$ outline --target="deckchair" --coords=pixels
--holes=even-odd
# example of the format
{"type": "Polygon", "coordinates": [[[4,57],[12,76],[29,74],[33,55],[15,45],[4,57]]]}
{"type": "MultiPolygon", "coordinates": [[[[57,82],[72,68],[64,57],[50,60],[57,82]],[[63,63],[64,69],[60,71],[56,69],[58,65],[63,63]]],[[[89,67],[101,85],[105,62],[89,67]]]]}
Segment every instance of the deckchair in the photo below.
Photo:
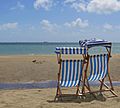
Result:
{"type": "MultiPolygon", "coordinates": [[[[87,71],[86,70],[86,74],[84,78],[87,79],[87,86],[89,90],[90,93],[101,92],[99,93],[106,91],[110,91],[114,96],[118,96],[117,95],[114,91],[113,84],[112,86],[112,81],[110,77],[109,68],[109,61],[110,57],[109,54],[101,54],[97,55],[88,55],[88,62],[90,69],[89,76],[87,71]],[[93,82],[94,81],[99,81],[100,83],[100,89],[96,91],[91,91],[90,87],[89,82],[93,82]],[[110,87],[106,84],[105,85],[104,81],[106,78],[107,76],[108,78],[108,79],[110,87]],[[103,89],[103,85],[107,88],[108,89],[103,89]],[[88,78],[87,76],[88,74],[88,78]]],[[[84,83],[85,85],[85,81],[84,79],[84,83]]],[[[88,64],[87,67],[85,68],[88,68],[88,64]]]]}
{"type": "Polygon", "coordinates": [[[83,78],[83,84],[82,91],[85,95],[85,86],[89,91],[91,93],[98,92],[109,91],[115,96],[117,96],[117,95],[114,91],[113,84],[112,86],[112,81],[110,76],[109,63],[111,55],[111,49],[112,43],[109,41],[99,39],[95,39],[96,38],[88,40],[83,40],[81,41],[80,39],[79,43],[80,47],[86,47],[87,49],[86,66],[83,78]],[[92,54],[94,55],[89,54],[89,53],[88,49],[89,51],[92,47],[96,47],[99,48],[96,46],[101,46],[105,48],[107,52],[105,53],[107,54],[103,54],[100,52],[98,52],[98,55],[92,54]],[[99,81],[100,83],[100,89],[96,91],[91,90],[90,87],[89,83],[90,81],[95,82],[95,81],[99,81]],[[109,86],[105,84],[105,80],[108,76],[108,80],[110,84],[109,85],[109,86]],[[103,89],[103,85],[107,88],[108,89],[103,89]],[[90,69],[88,72],[88,67],[90,67],[90,69]]]}
{"type": "Polygon", "coordinates": [[[86,50],[85,48],[75,47],[57,47],[56,50],[57,57],[59,68],[58,74],[58,78],[57,89],[55,99],[66,95],[68,94],[63,94],[61,88],[64,87],[76,87],[77,89],[76,88],[76,93],[71,95],[75,95],[78,96],[80,93],[79,89],[80,83],[82,79],[82,72],[84,64],[84,58],[82,59],[78,58],[78,59],[71,58],[67,59],[63,59],[62,56],[67,55],[77,55],[75,54],[80,55],[80,54],[84,55],[86,54],[86,50]]]}
{"type": "Polygon", "coordinates": [[[86,63],[87,61],[84,74],[83,78],[83,82],[82,93],[86,94],[85,87],[87,88],[89,93],[91,93],[100,92],[100,93],[104,91],[110,91],[114,96],[118,96],[117,95],[114,91],[113,84],[112,86],[112,81],[110,76],[109,63],[111,55],[111,47],[112,43],[109,41],[99,39],[95,39],[94,37],[94,39],[79,41],[80,47],[86,47],[87,49],[87,54],[86,63]],[[106,48],[107,53],[105,54],[90,55],[88,49],[89,51],[92,47],[96,47],[97,46],[101,46],[105,48],[106,48]],[[100,86],[99,90],[96,91],[92,90],[91,91],[90,84],[88,83],[92,82],[96,82],[94,81],[98,81],[100,82],[100,86]],[[105,79],[108,78],[109,86],[105,83],[105,79]],[[107,88],[108,89],[103,89],[103,85],[107,88]],[[88,67],[90,67],[89,71],[88,68],[88,67]]]}

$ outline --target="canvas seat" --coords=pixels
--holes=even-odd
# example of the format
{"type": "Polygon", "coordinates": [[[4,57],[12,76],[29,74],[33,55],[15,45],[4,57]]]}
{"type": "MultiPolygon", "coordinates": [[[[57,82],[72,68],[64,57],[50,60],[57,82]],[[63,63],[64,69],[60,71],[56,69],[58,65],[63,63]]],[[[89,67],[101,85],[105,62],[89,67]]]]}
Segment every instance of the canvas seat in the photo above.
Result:
{"type": "Polygon", "coordinates": [[[63,60],[62,63],[62,73],[61,74],[62,78],[61,76],[60,86],[63,87],[71,87],[75,86],[80,85],[80,83],[82,76],[82,66],[83,60],[73,60],[67,61],[69,60],[63,60]]]}
{"type": "Polygon", "coordinates": [[[90,74],[88,78],[88,81],[95,81],[104,79],[108,73],[108,54],[103,54],[105,55],[100,54],[102,55],[97,55],[91,56],[89,57],[90,63],[90,74]]]}

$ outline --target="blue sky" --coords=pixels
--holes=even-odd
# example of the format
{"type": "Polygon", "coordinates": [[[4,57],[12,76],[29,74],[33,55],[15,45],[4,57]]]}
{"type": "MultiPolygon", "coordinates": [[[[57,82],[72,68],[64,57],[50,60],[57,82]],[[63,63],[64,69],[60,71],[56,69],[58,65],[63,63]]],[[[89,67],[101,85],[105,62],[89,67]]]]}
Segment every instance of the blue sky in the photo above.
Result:
{"type": "Polygon", "coordinates": [[[120,0],[0,0],[0,42],[41,42],[46,41],[53,42],[60,41],[77,42],[80,40],[86,39],[97,38],[108,40],[115,42],[120,42],[120,0]]]}

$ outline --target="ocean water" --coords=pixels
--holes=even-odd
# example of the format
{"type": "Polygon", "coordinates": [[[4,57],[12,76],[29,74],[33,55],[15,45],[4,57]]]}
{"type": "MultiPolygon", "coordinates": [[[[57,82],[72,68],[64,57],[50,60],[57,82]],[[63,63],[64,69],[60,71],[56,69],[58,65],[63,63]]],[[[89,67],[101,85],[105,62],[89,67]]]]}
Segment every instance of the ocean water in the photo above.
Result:
{"type": "MultiPolygon", "coordinates": [[[[77,43],[67,43],[69,42],[65,43],[66,42],[52,43],[46,42],[42,42],[40,43],[0,43],[0,55],[34,55],[39,54],[37,55],[42,54],[55,54],[55,48],[58,47],[79,47],[79,44],[77,43]]],[[[112,46],[112,54],[120,54],[120,43],[113,43],[112,46]]],[[[100,47],[101,48],[95,48],[97,47],[93,48],[89,51],[90,53],[103,52],[105,51],[105,49],[100,47]]]]}

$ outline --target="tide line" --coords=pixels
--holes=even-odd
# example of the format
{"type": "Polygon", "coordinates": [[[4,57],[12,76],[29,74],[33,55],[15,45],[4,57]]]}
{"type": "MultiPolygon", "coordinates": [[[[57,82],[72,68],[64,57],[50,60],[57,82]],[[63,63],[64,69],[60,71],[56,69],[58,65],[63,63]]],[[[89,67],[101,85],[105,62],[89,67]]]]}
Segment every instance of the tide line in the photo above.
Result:
{"type": "MultiPolygon", "coordinates": [[[[50,81],[46,81],[36,82],[32,82],[18,83],[0,83],[0,90],[4,89],[8,90],[19,89],[36,89],[51,88],[56,88],[57,86],[57,81],[51,80],[50,81]]],[[[101,84],[98,82],[90,82],[89,84],[92,86],[98,86],[101,84]]],[[[118,81],[113,81],[113,86],[120,86],[120,82],[118,81]]],[[[104,82],[108,85],[109,85],[109,82],[104,82]]]]}

